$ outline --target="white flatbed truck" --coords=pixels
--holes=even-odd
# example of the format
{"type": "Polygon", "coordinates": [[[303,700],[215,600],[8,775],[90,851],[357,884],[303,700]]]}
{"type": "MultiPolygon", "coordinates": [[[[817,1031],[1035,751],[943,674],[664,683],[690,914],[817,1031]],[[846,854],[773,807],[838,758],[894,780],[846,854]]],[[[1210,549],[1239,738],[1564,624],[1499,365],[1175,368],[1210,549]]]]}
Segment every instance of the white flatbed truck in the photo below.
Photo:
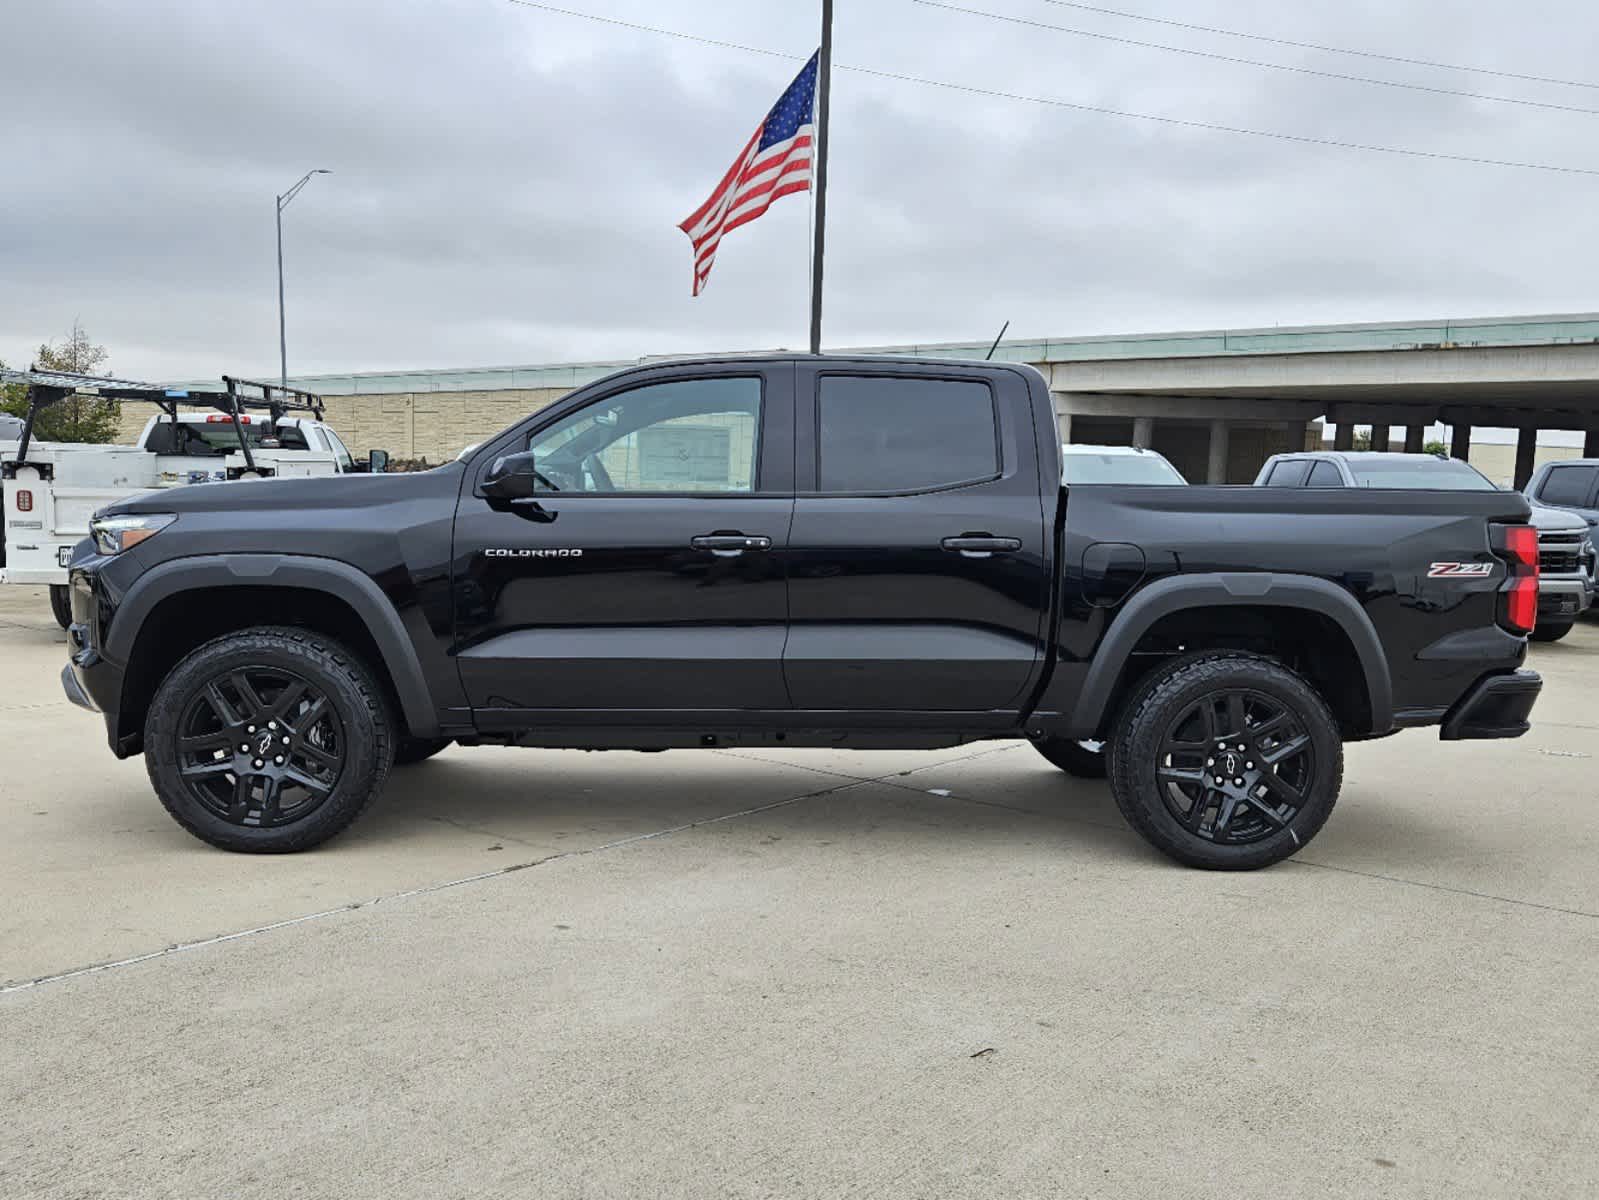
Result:
{"type": "Polygon", "coordinates": [[[30,409],[19,431],[0,430],[0,485],[3,489],[3,523],[0,527],[0,583],[48,586],[57,621],[67,624],[67,568],[78,543],[88,536],[90,518],[102,507],[139,492],[246,479],[308,477],[384,468],[387,455],[375,450],[366,463],[355,460],[335,431],[323,419],[322,399],[309,393],[224,376],[224,390],[203,391],[68,374],[0,371],[0,383],[21,383],[29,387],[30,409]],[[153,403],[158,408],[132,446],[44,442],[31,436],[38,413],[74,394],[153,403]]]}

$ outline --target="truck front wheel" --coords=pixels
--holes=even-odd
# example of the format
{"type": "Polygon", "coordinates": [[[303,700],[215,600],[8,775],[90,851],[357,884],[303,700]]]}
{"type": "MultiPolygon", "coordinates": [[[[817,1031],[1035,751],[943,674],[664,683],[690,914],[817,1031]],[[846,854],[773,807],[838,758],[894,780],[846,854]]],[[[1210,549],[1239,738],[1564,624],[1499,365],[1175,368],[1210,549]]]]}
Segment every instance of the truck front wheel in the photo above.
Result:
{"type": "Polygon", "coordinates": [[[49,598],[53,616],[63,630],[69,629],[72,623],[71,613],[70,594],[68,586],[64,585],[49,585],[49,598]]]}
{"type": "Polygon", "coordinates": [[[1338,726],[1322,698],[1304,678],[1275,660],[1247,653],[1221,652],[1180,658],[1148,675],[1120,712],[1112,741],[1111,786],[1117,804],[1129,824],[1159,850],[1182,863],[1207,869],[1238,870],[1261,868],[1291,856],[1314,837],[1333,810],[1342,780],[1342,741],[1338,726]]]}
{"type": "Polygon", "coordinates": [[[349,826],[379,793],[394,759],[395,739],[382,691],[357,655],[333,640],[303,629],[263,626],[224,636],[196,648],[171,671],[152,699],[145,727],[146,764],[153,786],[169,813],[188,831],[214,846],[239,852],[276,853],[298,851],[320,844],[349,826]]]}

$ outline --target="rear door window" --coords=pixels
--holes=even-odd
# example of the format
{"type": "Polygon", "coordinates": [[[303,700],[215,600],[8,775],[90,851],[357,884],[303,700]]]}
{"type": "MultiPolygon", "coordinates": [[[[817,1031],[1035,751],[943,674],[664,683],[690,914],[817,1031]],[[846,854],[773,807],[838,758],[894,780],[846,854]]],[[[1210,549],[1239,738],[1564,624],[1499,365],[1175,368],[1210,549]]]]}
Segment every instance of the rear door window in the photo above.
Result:
{"type": "Polygon", "coordinates": [[[818,488],[822,493],[863,494],[928,491],[995,478],[1000,469],[995,402],[989,385],[979,381],[830,375],[820,379],[817,404],[818,488]]]}
{"type": "Polygon", "coordinates": [[[1312,468],[1307,481],[1307,486],[1316,488],[1343,487],[1344,483],[1341,475],[1337,468],[1330,462],[1322,460],[1316,462],[1312,468]]]}
{"type": "Polygon", "coordinates": [[[1547,504],[1560,505],[1585,506],[1592,491],[1599,468],[1588,466],[1557,466],[1552,468],[1539,491],[1538,498],[1547,504]]]}

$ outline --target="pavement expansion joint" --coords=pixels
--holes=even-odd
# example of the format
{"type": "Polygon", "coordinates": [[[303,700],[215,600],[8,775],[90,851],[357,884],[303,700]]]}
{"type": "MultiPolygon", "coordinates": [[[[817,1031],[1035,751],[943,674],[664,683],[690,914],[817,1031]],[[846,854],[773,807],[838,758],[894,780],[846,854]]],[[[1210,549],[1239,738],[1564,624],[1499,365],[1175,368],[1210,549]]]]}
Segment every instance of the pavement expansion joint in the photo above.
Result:
{"type": "MultiPolygon", "coordinates": [[[[761,805],[683,823],[658,830],[621,838],[597,846],[557,853],[450,880],[346,904],[229,933],[176,944],[131,957],[79,967],[0,986],[0,996],[132,966],[186,952],[203,949],[391,902],[419,897],[528,870],[561,860],[585,857],[719,823],[758,815],[808,800],[845,791],[868,784],[887,782],[892,776],[859,778],[834,772],[818,772],[848,780],[838,785],[811,791],[761,805]]],[[[950,764],[996,751],[987,750],[923,768],[950,764]]]]}

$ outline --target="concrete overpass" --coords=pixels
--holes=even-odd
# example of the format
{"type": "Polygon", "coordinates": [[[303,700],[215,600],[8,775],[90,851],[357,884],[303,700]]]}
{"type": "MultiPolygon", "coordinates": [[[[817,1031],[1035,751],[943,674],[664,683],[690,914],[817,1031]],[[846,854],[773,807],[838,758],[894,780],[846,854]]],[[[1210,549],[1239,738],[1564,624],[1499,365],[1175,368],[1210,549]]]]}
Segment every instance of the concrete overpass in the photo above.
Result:
{"type": "MultiPolygon", "coordinates": [[[[1403,448],[1420,452],[1428,425],[1451,425],[1451,453],[1468,459],[1473,425],[1519,430],[1515,476],[1518,486],[1530,477],[1539,429],[1581,430],[1587,456],[1599,456],[1599,313],[1421,323],[1300,327],[1003,343],[995,357],[1031,362],[1045,371],[1054,395],[1064,441],[1127,441],[1167,451],[1191,479],[1247,483],[1267,451],[1305,445],[1307,426],[1318,418],[1337,425],[1335,445],[1349,449],[1357,425],[1372,425],[1372,449],[1389,449],[1391,425],[1404,427],[1403,448]],[[1234,453],[1240,439],[1248,443],[1248,453],[1234,453]]],[[[921,352],[962,356],[987,350],[971,344],[913,348],[921,352]]]]}
{"type": "MultiPolygon", "coordinates": [[[[1581,430],[1587,455],[1599,456],[1599,313],[1410,323],[1357,324],[1001,342],[995,358],[1033,363],[1049,377],[1064,441],[1129,442],[1159,449],[1194,481],[1248,483],[1267,454],[1319,441],[1318,419],[1337,424],[1336,444],[1348,447],[1356,425],[1371,425],[1374,449],[1388,446],[1391,426],[1403,427],[1399,444],[1419,452],[1427,425],[1440,422],[1452,427],[1452,453],[1468,458],[1473,425],[1518,429],[1516,481],[1531,475],[1538,430],[1581,430]]],[[[299,377],[291,382],[333,398],[329,417],[359,445],[387,445],[403,456],[443,457],[572,389],[637,360],[605,362],[299,377]]],[[[989,342],[873,347],[869,352],[909,353],[932,357],[981,358],[989,342]]]]}

